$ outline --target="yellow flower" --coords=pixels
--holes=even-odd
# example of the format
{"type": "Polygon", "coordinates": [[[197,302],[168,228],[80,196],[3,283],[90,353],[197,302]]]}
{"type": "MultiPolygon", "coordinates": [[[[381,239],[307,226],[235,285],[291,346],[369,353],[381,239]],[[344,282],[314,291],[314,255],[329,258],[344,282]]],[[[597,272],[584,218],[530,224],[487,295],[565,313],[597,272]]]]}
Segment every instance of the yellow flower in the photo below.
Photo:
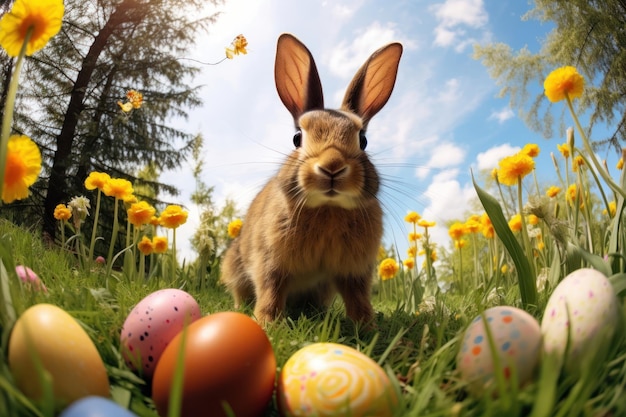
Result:
{"type": "Polygon", "coordinates": [[[55,208],[54,213],[53,215],[55,219],[60,220],[66,220],[70,219],[72,215],[72,211],[64,204],[58,204],[55,208]]]}
{"type": "Polygon", "coordinates": [[[394,258],[385,258],[379,265],[378,269],[378,273],[383,281],[388,280],[394,278],[400,268],[394,258]]]}
{"type": "Polygon", "coordinates": [[[235,219],[228,224],[228,235],[229,237],[234,239],[235,238],[239,235],[242,225],[242,220],[238,219],[235,219]]]}
{"type": "Polygon", "coordinates": [[[566,201],[570,203],[570,204],[574,202],[575,200],[579,198],[578,192],[576,184],[571,184],[568,188],[566,196],[566,201]]]}
{"type": "Polygon", "coordinates": [[[96,189],[103,190],[106,183],[111,179],[109,174],[100,172],[92,171],[86,179],[84,184],[87,190],[92,190],[96,189]]]}
{"type": "Polygon", "coordinates": [[[154,253],[164,253],[167,251],[168,247],[168,242],[167,237],[161,236],[154,236],[152,240],[152,244],[154,253]]]}
{"type": "Polygon", "coordinates": [[[415,258],[417,254],[417,246],[410,246],[407,250],[407,256],[411,258],[415,258]]]}
{"type": "Polygon", "coordinates": [[[476,233],[480,231],[481,231],[481,227],[480,218],[478,215],[472,215],[464,224],[465,229],[467,233],[476,233]]]}
{"type": "Polygon", "coordinates": [[[143,100],[143,94],[135,90],[129,90],[126,94],[126,96],[133,109],[138,109],[142,106],[143,100]]]}
{"type": "Polygon", "coordinates": [[[541,251],[545,248],[545,243],[542,241],[538,241],[537,244],[537,249],[541,251]]]}
{"type": "Polygon", "coordinates": [[[624,166],[624,159],[622,158],[621,157],[616,165],[616,167],[618,170],[622,170],[624,166]]]}
{"type": "Polygon", "coordinates": [[[572,160],[572,170],[573,172],[577,172],[580,167],[584,166],[584,160],[582,156],[578,155],[572,160]]]}
{"type": "Polygon", "coordinates": [[[188,213],[187,211],[183,210],[181,206],[177,205],[168,205],[165,209],[161,214],[159,218],[159,224],[164,227],[174,229],[185,223],[187,221],[188,213]]]}
{"type": "Polygon", "coordinates": [[[546,78],[544,82],[544,93],[551,102],[558,102],[562,100],[567,96],[571,99],[577,98],[582,95],[584,84],[584,78],[577,72],[576,68],[569,66],[565,66],[552,71],[546,78]]]}
{"type": "Polygon", "coordinates": [[[561,188],[557,186],[550,186],[545,194],[551,198],[553,198],[559,194],[561,190],[561,188]]]}
{"type": "Polygon", "coordinates": [[[41,170],[41,165],[42,161],[40,151],[38,147],[29,137],[20,135],[13,135],[8,139],[6,161],[4,177],[4,183],[2,191],[2,200],[6,203],[10,203],[16,200],[27,198],[29,194],[29,188],[37,179],[41,170]]]}
{"type": "Polygon", "coordinates": [[[417,212],[411,211],[407,213],[407,214],[405,217],[405,221],[409,223],[417,223],[421,218],[421,217],[417,212]]]}
{"type": "Polygon", "coordinates": [[[8,55],[12,57],[18,56],[26,38],[29,29],[32,28],[32,33],[27,44],[25,54],[28,56],[41,49],[46,45],[50,38],[56,35],[60,30],[62,23],[64,11],[64,7],[63,0],[16,0],[10,12],[6,13],[0,20],[0,45],[6,50],[8,55]]]}
{"type": "Polygon", "coordinates": [[[455,243],[455,248],[460,249],[461,249],[466,246],[467,242],[465,239],[461,239],[459,240],[455,240],[454,245],[455,243]]]}
{"type": "Polygon", "coordinates": [[[450,227],[448,231],[450,237],[455,241],[456,241],[460,240],[462,236],[466,234],[466,230],[465,225],[459,222],[454,222],[450,227]]]}
{"type": "Polygon", "coordinates": [[[540,147],[536,144],[526,144],[521,151],[521,153],[525,154],[533,158],[538,156],[540,152],[540,147]]]}
{"type": "Polygon", "coordinates": [[[539,219],[536,215],[532,214],[531,213],[528,217],[528,223],[531,225],[536,225],[539,223],[539,219]]]}
{"type": "Polygon", "coordinates": [[[483,213],[483,214],[480,219],[480,220],[482,227],[482,232],[485,237],[489,239],[493,238],[495,235],[495,231],[491,221],[489,217],[486,213],[483,213]]]}
{"type": "Polygon", "coordinates": [[[226,47],[226,58],[231,59],[236,55],[243,54],[243,55],[247,54],[246,48],[248,45],[247,39],[241,34],[237,36],[231,43],[232,48],[226,47]]]}
{"type": "Polygon", "coordinates": [[[570,155],[570,148],[568,144],[566,143],[561,144],[563,145],[557,144],[557,148],[566,160],[570,155]]]}
{"type": "Polygon", "coordinates": [[[408,240],[411,242],[415,242],[422,238],[422,234],[413,232],[410,232],[408,235],[408,240]]]}
{"type": "Polygon", "coordinates": [[[141,241],[137,243],[137,246],[140,252],[144,255],[150,255],[154,250],[154,246],[152,241],[149,237],[145,236],[143,236],[141,241]]]}
{"type": "Polygon", "coordinates": [[[125,179],[119,178],[111,178],[104,184],[102,192],[107,196],[112,197],[123,200],[133,193],[133,188],[131,182],[125,179]]]}
{"type": "Polygon", "coordinates": [[[432,227],[436,226],[436,222],[432,221],[428,221],[424,219],[420,219],[417,224],[418,226],[426,228],[432,227]]]}
{"type": "Polygon", "coordinates": [[[403,261],[403,265],[409,269],[413,269],[415,265],[415,261],[414,258],[408,258],[403,261]]]}
{"type": "Polygon", "coordinates": [[[612,218],[615,216],[616,212],[616,203],[615,201],[611,201],[610,203],[609,201],[609,210],[605,209],[603,210],[603,214],[608,215],[612,218]]]}
{"type": "Polygon", "coordinates": [[[506,264],[502,265],[501,270],[501,271],[504,275],[508,270],[508,266],[509,265],[506,264]]]}
{"type": "Polygon", "coordinates": [[[131,102],[121,103],[123,102],[119,101],[117,103],[121,110],[126,113],[130,112],[133,108],[133,106],[131,102]]]}
{"type": "Polygon", "coordinates": [[[509,220],[508,224],[511,230],[515,232],[520,231],[522,227],[521,216],[520,214],[516,214],[509,220]]]}
{"type": "Polygon", "coordinates": [[[496,180],[497,182],[498,178],[498,170],[497,168],[493,168],[491,172],[491,175],[492,179],[496,180]]]}
{"type": "Polygon", "coordinates": [[[133,203],[127,211],[128,217],[128,221],[136,227],[139,227],[150,222],[156,211],[150,204],[144,201],[139,201],[141,202],[133,203]]]}
{"type": "Polygon", "coordinates": [[[535,161],[529,156],[522,153],[518,153],[508,157],[506,157],[499,161],[498,179],[500,183],[509,186],[518,185],[518,180],[530,173],[535,168],[535,161]]]}

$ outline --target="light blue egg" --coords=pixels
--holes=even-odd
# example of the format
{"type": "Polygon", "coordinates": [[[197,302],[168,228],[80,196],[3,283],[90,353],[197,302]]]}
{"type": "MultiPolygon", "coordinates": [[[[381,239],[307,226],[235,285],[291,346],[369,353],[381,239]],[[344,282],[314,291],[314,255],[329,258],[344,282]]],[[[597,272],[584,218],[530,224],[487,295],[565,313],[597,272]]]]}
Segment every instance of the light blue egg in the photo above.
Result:
{"type": "Polygon", "coordinates": [[[137,415],[122,407],[116,403],[106,398],[94,396],[88,396],[74,402],[61,413],[58,417],[137,417],[137,415]]]}

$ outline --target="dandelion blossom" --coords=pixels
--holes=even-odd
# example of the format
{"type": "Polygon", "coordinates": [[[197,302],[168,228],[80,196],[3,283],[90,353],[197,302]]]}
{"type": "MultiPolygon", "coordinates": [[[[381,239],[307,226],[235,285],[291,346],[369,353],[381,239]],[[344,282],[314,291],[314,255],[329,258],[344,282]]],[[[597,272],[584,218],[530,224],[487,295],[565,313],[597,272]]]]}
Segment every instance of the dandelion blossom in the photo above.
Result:
{"type": "Polygon", "coordinates": [[[60,220],[63,221],[68,220],[72,217],[72,212],[70,208],[69,208],[64,204],[58,204],[55,208],[53,215],[56,220],[60,220]]]}
{"type": "Polygon", "coordinates": [[[111,179],[109,175],[110,174],[94,171],[88,175],[88,176],[84,183],[86,190],[92,190],[97,189],[102,190],[107,182],[111,179]]]}
{"type": "Polygon", "coordinates": [[[436,222],[432,221],[428,221],[424,219],[420,219],[417,223],[418,226],[426,228],[432,227],[436,226],[436,222]]]}
{"type": "Polygon", "coordinates": [[[508,224],[510,228],[513,232],[516,232],[521,231],[522,227],[522,221],[521,216],[520,214],[516,214],[509,220],[508,224]]]}
{"type": "Polygon", "coordinates": [[[154,253],[158,253],[158,254],[167,252],[168,246],[168,242],[167,237],[161,236],[154,236],[152,240],[153,249],[154,253]]]}
{"type": "Polygon", "coordinates": [[[483,213],[480,218],[481,225],[483,236],[488,239],[490,239],[494,238],[495,234],[495,230],[491,221],[491,220],[487,214],[488,213],[483,213]]]}
{"type": "Polygon", "coordinates": [[[465,225],[459,222],[455,222],[450,226],[448,231],[449,235],[454,241],[458,241],[459,240],[466,234],[466,230],[465,225]]]}
{"type": "Polygon", "coordinates": [[[521,153],[525,154],[533,158],[538,156],[540,152],[540,147],[536,144],[526,144],[521,151],[521,153]]]}
{"type": "Polygon", "coordinates": [[[413,269],[415,265],[415,261],[414,258],[408,258],[403,261],[403,265],[407,268],[409,269],[413,269]]]}
{"type": "Polygon", "coordinates": [[[133,203],[127,211],[128,217],[128,221],[137,228],[150,222],[156,211],[150,204],[144,201],[139,201],[141,202],[133,203]]]}
{"type": "Polygon", "coordinates": [[[235,219],[228,224],[227,233],[228,231],[228,236],[233,239],[237,237],[239,235],[242,225],[242,220],[238,219],[235,219]]]}
{"type": "Polygon", "coordinates": [[[143,102],[143,95],[142,93],[135,90],[129,90],[126,94],[128,101],[134,109],[138,109],[142,106],[143,102]]]}
{"type": "Polygon", "coordinates": [[[547,191],[546,194],[548,197],[553,198],[557,196],[560,193],[561,189],[560,187],[556,186],[550,186],[547,191]]]}
{"type": "Polygon", "coordinates": [[[142,254],[146,256],[151,254],[154,250],[154,246],[152,241],[149,237],[145,236],[143,236],[141,241],[137,243],[137,247],[142,254]]]}
{"type": "Polygon", "coordinates": [[[577,72],[576,68],[569,66],[564,66],[553,71],[545,78],[544,85],[545,94],[551,102],[558,102],[562,100],[567,96],[571,99],[577,98],[582,95],[584,84],[584,78],[577,72]]]}
{"type": "Polygon", "coordinates": [[[408,240],[411,242],[415,242],[422,238],[422,234],[414,232],[410,232],[408,235],[408,240]]]}
{"type": "Polygon", "coordinates": [[[616,167],[618,170],[622,170],[624,166],[624,159],[622,158],[620,158],[616,165],[616,167]]]}
{"type": "Polygon", "coordinates": [[[521,179],[532,171],[535,166],[534,160],[528,155],[522,153],[518,153],[508,157],[506,157],[499,161],[498,178],[499,182],[505,185],[510,186],[517,185],[519,179],[521,179]]]}
{"type": "Polygon", "coordinates": [[[7,147],[7,153],[4,177],[4,183],[2,191],[2,200],[6,203],[10,203],[16,200],[27,198],[29,194],[29,188],[37,179],[41,170],[41,166],[42,160],[40,151],[37,145],[31,139],[26,136],[18,135],[12,135],[9,139],[7,147]]]}
{"type": "Polygon", "coordinates": [[[407,250],[407,256],[413,258],[415,258],[417,255],[417,246],[413,245],[414,246],[410,246],[407,250]]]}
{"type": "Polygon", "coordinates": [[[119,178],[111,178],[104,184],[103,191],[106,196],[112,197],[123,200],[133,193],[133,188],[131,182],[125,179],[119,178]]]}
{"type": "Polygon", "coordinates": [[[380,276],[383,281],[388,280],[394,278],[400,268],[394,258],[386,258],[380,263],[378,268],[378,272],[380,276]]]}
{"type": "Polygon", "coordinates": [[[578,155],[572,160],[572,171],[574,172],[578,172],[579,168],[585,165],[585,162],[582,156],[578,155]]]}
{"type": "Polygon", "coordinates": [[[0,44],[6,51],[9,56],[14,57],[18,56],[25,41],[28,32],[32,27],[32,33],[26,46],[25,54],[28,56],[41,49],[46,45],[50,38],[56,35],[60,30],[62,23],[64,11],[64,7],[63,0],[39,0],[35,1],[23,0],[16,0],[10,12],[6,13],[0,20],[0,44]]]}
{"type": "Polygon", "coordinates": [[[172,229],[176,229],[187,221],[188,212],[184,210],[181,206],[177,205],[168,205],[165,209],[161,214],[159,218],[159,224],[164,227],[172,229]]]}
{"type": "Polygon", "coordinates": [[[405,217],[405,221],[409,223],[417,223],[420,219],[421,217],[417,212],[411,211],[407,213],[407,214],[405,217]]]}

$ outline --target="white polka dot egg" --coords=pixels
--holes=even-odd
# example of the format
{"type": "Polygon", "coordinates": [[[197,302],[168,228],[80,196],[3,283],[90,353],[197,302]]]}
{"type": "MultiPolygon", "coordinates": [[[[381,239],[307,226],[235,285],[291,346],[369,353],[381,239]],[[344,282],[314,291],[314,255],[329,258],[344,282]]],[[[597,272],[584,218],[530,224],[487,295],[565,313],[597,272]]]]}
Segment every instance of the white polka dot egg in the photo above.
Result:
{"type": "Polygon", "coordinates": [[[187,292],[177,289],[163,289],[152,293],[141,300],[131,311],[124,323],[121,333],[122,354],[128,366],[135,371],[140,369],[143,376],[151,378],[161,355],[170,342],[183,328],[187,319],[187,325],[200,318],[201,314],[197,301],[187,292]]]}
{"type": "Polygon", "coordinates": [[[609,337],[618,328],[620,320],[620,310],[619,301],[609,280],[600,272],[594,269],[582,268],[571,273],[558,284],[548,301],[541,324],[544,342],[544,351],[549,354],[554,353],[564,361],[565,370],[575,371],[580,363],[581,355],[586,352],[591,353],[593,345],[605,331],[609,337]],[[567,357],[564,356],[567,348],[567,357]]]}
{"type": "Polygon", "coordinates": [[[456,359],[458,369],[462,380],[468,383],[468,390],[474,394],[481,394],[486,385],[492,383],[495,378],[496,366],[494,358],[498,359],[505,380],[509,380],[517,374],[517,382],[520,387],[531,379],[541,354],[541,333],[539,324],[535,318],[526,312],[517,308],[508,306],[497,306],[484,311],[484,320],[482,315],[477,316],[465,331],[462,341],[461,347],[456,359]],[[486,330],[485,323],[487,323],[495,346],[495,352],[492,352],[486,330]]]}

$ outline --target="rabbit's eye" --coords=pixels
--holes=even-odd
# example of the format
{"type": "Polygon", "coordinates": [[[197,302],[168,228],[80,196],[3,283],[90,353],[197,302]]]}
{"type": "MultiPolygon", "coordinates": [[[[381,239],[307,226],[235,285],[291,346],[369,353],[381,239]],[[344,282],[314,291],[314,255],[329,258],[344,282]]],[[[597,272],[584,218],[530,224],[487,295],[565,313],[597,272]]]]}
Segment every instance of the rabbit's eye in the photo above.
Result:
{"type": "Polygon", "coordinates": [[[294,135],[293,140],[294,146],[298,149],[301,145],[302,134],[301,130],[298,130],[294,135]]]}
{"type": "Polygon", "coordinates": [[[360,147],[361,150],[365,150],[365,149],[367,145],[367,140],[366,136],[365,131],[361,130],[359,133],[359,137],[360,147]]]}

